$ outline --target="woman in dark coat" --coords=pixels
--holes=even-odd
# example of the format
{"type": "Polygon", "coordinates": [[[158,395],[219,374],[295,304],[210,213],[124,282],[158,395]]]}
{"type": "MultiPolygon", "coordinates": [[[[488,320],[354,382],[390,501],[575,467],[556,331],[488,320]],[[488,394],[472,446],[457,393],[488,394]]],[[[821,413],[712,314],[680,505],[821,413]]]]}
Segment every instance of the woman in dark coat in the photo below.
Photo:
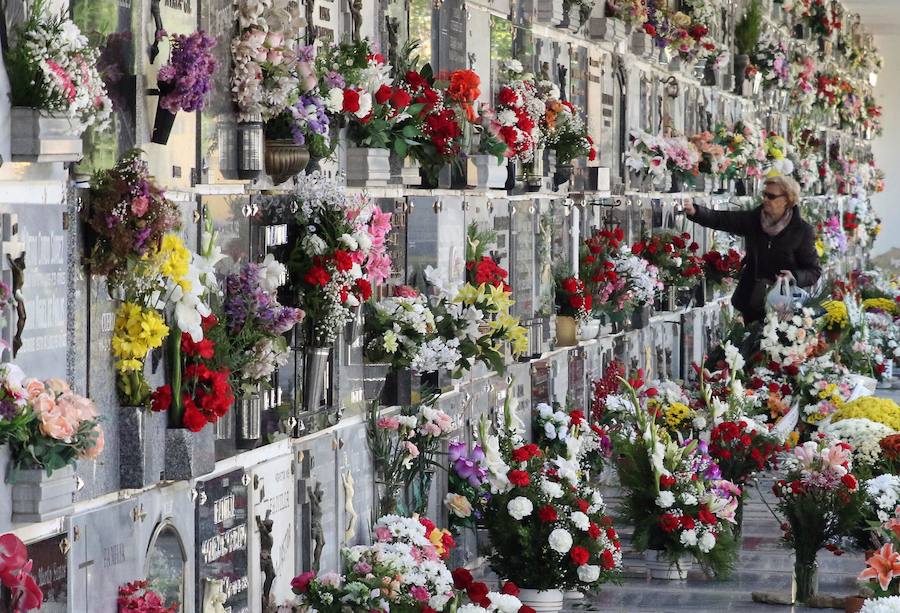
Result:
{"type": "Polygon", "coordinates": [[[689,219],[703,226],[745,237],[746,252],[737,287],[732,297],[732,303],[742,314],[747,324],[765,317],[765,300],[770,287],[778,277],[787,277],[801,287],[812,287],[821,276],[821,267],[815,247],[815,233],[813,227],[802,219],[797,205],[800,195],[799,185],[791,177],[779,176],[765,180],[762,206],[748,211],[718,211],[691,204],[685,204],[685,212],[689,219]]]}

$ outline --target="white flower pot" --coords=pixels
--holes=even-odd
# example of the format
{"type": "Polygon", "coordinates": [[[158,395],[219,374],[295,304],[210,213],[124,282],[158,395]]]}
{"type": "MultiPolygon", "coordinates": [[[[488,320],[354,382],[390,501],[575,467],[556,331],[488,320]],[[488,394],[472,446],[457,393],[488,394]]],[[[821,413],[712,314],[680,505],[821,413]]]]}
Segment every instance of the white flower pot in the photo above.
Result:
{"type": "Polygon", "coordinates": [[[519,598],[523,604],[531,607],[538,613],[556,613],[561,610],[563,603],[563,594],[561,590],[555,589],[541,591],[532,589],[522,588],[520,591],[519,598]]]}
{"type": "Polygon", "coordinates": [[[483,188],[504,189],[508,174],[508,168],[505,160],[499,163],[494,156],[482,154],[468,155],[467,162],[467,186],[475,188],[483,188]]]}
{"type": "Polygon", "coordinates": [[[588,321],[580,324],[578,336],[579,341],[585,341],[595,339],[599,333],[601,324],[598,320],[588,320],[588,321]]]}
{"type": "Polygon", "coordinates": [[[664,552],[659,550],[646,550],[644,553],[644,559],[650,575],[651,579],[670,580],[685,580],[693,562],[691,556],[683,556],[679,559],[677,564],[672,564],[665,556],[664,552]]]}
{"type": "Polygon", "coordinates": [[[82,138],[83,128],[77,121],[71,120],[65,115],[51,113],[27,107],[11,107],[11,157],[14,162],[76,162],[82,159],[82,138]]]}
{"type": "Polygon", "coordinates": [[[389,149],[353,147],[347,147],[346,166],[345,170],[347,185],[353,187],[366,187],[387,186],[391,179],[390,153],[389,149]]]}

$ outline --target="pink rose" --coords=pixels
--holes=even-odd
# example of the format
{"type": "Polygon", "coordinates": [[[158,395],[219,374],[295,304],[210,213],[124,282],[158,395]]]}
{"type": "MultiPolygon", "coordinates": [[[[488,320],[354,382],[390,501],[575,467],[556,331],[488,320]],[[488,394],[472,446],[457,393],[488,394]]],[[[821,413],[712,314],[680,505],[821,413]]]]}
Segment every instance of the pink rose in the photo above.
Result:
{"type": "Polygon", "coordinates": [[[140,196],[131,201],[131,210],[133,214],[140,218],[144,216],[147,212],[149,208],[149,199],[145,196],[140,196]]]}
{"type": "Polygon", "coordinates": [[[46,393],[46,388],[42,382],[36,379],[30,379],[25,382],[25,388],[28,400],[34,400],[42,394],[46,393]]]}
{"type": "Polygon", "coordinates": [[[265,42],[265,46],[271,49],[278,48],[282,46],[284,41],[284,36],[280,33],[271,31],[266,35],[265,42]]]}
{"type": "Polygon", "coordinates": [[[378,428],[382,429],[391,430],[395,430],[399,429],[399,420],[395,417],[382,417],[377,420],[377,424],[378,428]]]}
{"type": "Polygon", "coordinates": [[[54,378],[46,380],[46,385],[54,394],[59,395],[65,393],[70,392],[70,389],[67,383],[60,379],[54,378]]]}
{"type": "Polygon", "coordinates": [[[34,401],[34,408],[41,422],[40,429],[43,434],[53,439],[70,442],[76,431],[76,421],[71,413],[63,410],[49,395],[43,394],[34,401]]]}
{"type": "Polygon", "coordinates": [[[79,421],[92,420],[97,417],[97,412],[94,403],[89,399],[70,392],[68,392],[59,397],[57,401],[60,405],[64,405],[66,409],[72,411],[72,413],[79,421]]]}
{"type": "Polygon", "coordinates": [[[96,436],[94,444],[91,448],[87,449],[81,454],[81,458],[93,460],[97,458],[102,452],[105,446],[105,440],[104,433],[101,427],[98,424],[94,429],[96,436]]]}
{"type": "Polygon", "coordinates": [[[388,528],[384,526],[377,526],[375,532],[376,540],[382,542],[388,542],[392,540],[392,534],[388,528]]]}

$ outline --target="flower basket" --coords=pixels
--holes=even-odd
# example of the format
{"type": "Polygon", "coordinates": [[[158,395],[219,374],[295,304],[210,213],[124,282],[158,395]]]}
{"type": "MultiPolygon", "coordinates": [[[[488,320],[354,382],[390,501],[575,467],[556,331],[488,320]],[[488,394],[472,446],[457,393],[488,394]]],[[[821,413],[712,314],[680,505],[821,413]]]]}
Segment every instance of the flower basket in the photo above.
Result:
{"type": "Polygon", "coordinates": [[[11,156],[13,162],[76,162],[82,159],[82,128],[66,116],[48,113],[37,109],[22,107],[11,107],[11,156]]]}
{"type": "Polygon", "coordinates": [[[324,394],[325,376],[328,366],[328,362],[331,351],[330,347],[307,347],[305,351],[304,384],[304,411],[315,411],[320,408],[324,394]]]}
{"type": "Polygon", "coordinates": [[[167,417],[164,412],[153,412],[141,406],[120,407],[118,419],[119,459],[119,485],[121,489],[141,488],[157,483],[165,471],[166,455],[166,423],[167,417]]]}
{"type": "Polygon", "coordinates": [[[345,171],[347,186],[362,187],[387,186],[391,180],[390,152],[388,149],[355,147],[348,147],[346,151],[346,167],[345,171]]]}
{"type": "Polygon", "coordinates": [[[7,480],[12,486],[12,523],[30,523],[41,522],[72,513],[74,497],[77,487],[73,465],[67,465],[56,470],[49,476],[44,468],[24,469],[11,469],[7,480]]]}
{"type": "Polygon", "coordinates": [[[557,589],[540,591],[526,588],[521,588],[519,595],[522,604],[530,607],[537,613],[556,613],[562,609],[563,603],[563,592],[557,589]]]}
{"type": "Polygon", "coordinates": [[[574,318],[570,316],[556,316],[556,346],[559,347],[573,346],[577,344],[578,326],[574,318]]]}
{"type": "Polygon", "coordinates": [[[195,433],[185,428],[170,428],[166,430],[166,458],[164,475],[166,480],[172,481],[181,480],[189,480],[212,472],[215,467],[215,433],[213,427],[206,427],[195,433]]]}
{"type": "Polygon", "coordinates": [[[304,171],[309,161],[309,151],[306,145],[297,145],[292,139],[265,139],[265,166],[266,172],[271,178],[274,185],[280,185],[292,177],[304,171]]]}
{"type": "Polygon", "coordinates": [[[262,399],[260,393],[253,393],[244,396],[235,402],[233,409],[235,418],[235,444],[238,449],[253,449],[259,444],[261,436],[261,427],[262,399]]]}
{"type": "Polygon", "coordinates": [[[506,185],[507,173],[507,166],[502,162],[498,162],[497,158],[493,156],[484,154],[476,154],[468,156],[467,161],[467,186],[474,188],[504,189],[506,185]]]}
{"type": "Polygon", "coordinates": [[[644,558],[650,577],[654,579],[670,581],[687,579],[687,574],[693,563],[693,561],[690,556],[682,556],[676,563],[672,563],[664,554],[663,550],[646,550],[644,553],[644,558]]]}

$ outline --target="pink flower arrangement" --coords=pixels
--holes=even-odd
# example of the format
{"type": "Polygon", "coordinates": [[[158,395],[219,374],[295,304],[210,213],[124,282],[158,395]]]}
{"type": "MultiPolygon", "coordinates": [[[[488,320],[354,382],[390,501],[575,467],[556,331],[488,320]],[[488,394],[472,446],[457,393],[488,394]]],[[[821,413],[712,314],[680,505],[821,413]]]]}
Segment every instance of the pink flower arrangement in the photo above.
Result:
{"type": "Polygon", "coordinates": [[[16,536],[12,534],[5,534],[0,537],[0,584],[11,592],[10,613],[24,613],[28,611],[40,609],[43,601],[43,595],[41,590],[31,573],[32,561],[27,559],[27,549],[23,542],[16,536]]]}
{"type": "Polygon", "coordinates": [[[146,580],[132,582],[120,587],[117,601],[118,613],[175,613],[178,609],[178,605],[174,604],[167,607],[161,596],[149,588],[146,580]]]}

